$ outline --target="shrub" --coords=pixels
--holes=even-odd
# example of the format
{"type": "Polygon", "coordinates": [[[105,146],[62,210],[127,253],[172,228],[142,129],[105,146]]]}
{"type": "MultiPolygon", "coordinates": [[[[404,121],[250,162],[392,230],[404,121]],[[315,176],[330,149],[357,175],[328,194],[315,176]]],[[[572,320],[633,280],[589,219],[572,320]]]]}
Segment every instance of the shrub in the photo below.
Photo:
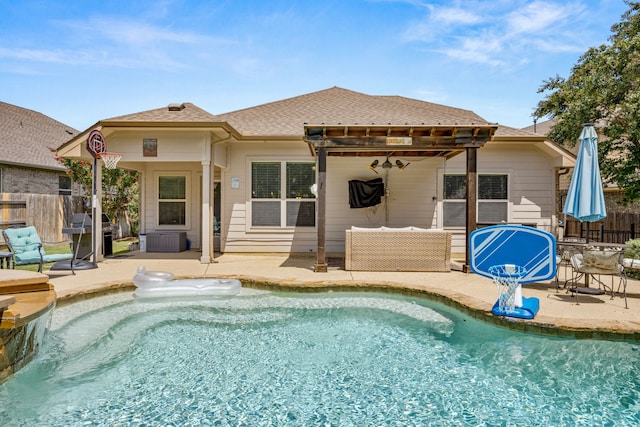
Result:
{"type": "MultiPolygon", "coordinates": [[[[636,259],[640,260],[640,239],[633,239],[626,242],[626,244],[630,246],[630,248],[625,249],[624,257],[627,258],[636,259]]],[[[640,270],[634,269],[628,269],[624,272],[628,277],[636,279],[640,279],[640,270]]]]}

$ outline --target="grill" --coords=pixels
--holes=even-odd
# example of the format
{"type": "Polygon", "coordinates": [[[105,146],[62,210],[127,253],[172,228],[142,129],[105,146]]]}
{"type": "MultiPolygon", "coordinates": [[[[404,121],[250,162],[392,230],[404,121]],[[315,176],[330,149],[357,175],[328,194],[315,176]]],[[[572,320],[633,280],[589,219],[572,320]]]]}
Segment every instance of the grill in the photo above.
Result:
{"type": "MultiPolygon", "coordinates": [[[[92,252],[92,239],[93,227],[92,218],[89,213],[79,213],[72,216],[71,227],[62,228],[62,233],[71,234],[74,246],[73,249],[76,259],[86,259],[92,252]]],[[[104,256],[112,255],[113,251],[111,222],[105,214],[102,214],[103,253],[104,256]]]]}

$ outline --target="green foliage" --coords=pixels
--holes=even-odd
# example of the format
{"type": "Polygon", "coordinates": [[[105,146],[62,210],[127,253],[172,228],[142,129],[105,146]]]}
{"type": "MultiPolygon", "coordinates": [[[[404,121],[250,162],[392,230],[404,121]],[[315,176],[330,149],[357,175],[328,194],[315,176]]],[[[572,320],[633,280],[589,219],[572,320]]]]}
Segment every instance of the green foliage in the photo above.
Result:
{"type": "MultiPolygon", "coordinates": [[[[132,223],[134,233],[137,229],[138,217],[138,172],[134,171],[119,169],[112,169],[102,168],[102,188],[103,192],[102,203],[102,210],[111,219],[119,218],[120,214],[126,212],[129,219],[132,223]]],[[[84,160],[75,160],[63,158],[56,159],[65,166],[67,175],[75,182],[79,183],[84,189],[86,194],[92,195],[92,182],[93,178],[92,163],[84,160]]]]}
{"type": "Polygon", "coordinates": [[[632,246],[630,248],[626,248],[625,251],[625,255],[624,253],[625,258],[640,259],[640,239],[633,239],[628,241],[627,240],[626,245],[632,246]]]}
{"type": "Polygon", "coordinates": [[[556,123],[550,131],[549,138],[564,145],[574,146],[585,123],[594,123],[599,133],[605,137],[599,139],[600,167],[605,180],[617,184],[624,193],[623,203],[627,204],[640,199],[640,3],[625,1],[630,8],[623,14],[620,22],[612,26],[612,35],[609,39],[609,43],[590,49],[580,58],[567,79],[558,76],[545,80],[538,93],[547,93],[544,100],[540,101],[533,115],[537,118],[548,117],[556,119],[556,123]]]}
{"type": "MultiPolygon", "coordinates": [[[[632,246],[625,249],[624,257],[627,258],[640,260],[640,239],[633,239],[626,242],[626,244],[632,246]]],[[[633,269],[625,269],[626,275],[631,278],[640,279],[640,271],[633,269]]]]}

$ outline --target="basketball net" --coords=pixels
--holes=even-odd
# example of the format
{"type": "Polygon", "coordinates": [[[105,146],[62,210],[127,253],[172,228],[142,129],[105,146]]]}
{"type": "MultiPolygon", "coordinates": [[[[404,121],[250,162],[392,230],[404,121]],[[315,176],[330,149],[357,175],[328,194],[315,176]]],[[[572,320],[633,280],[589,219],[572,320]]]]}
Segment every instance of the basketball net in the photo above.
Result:
{"type": "Polygon", "coordinates": [[[101,158],[103,160],[104,166],[108,169],[114,169],[117,167],[117,163],[118,163],[122,156],[122,154],[118,153],[105,152],[97,154],[97,157],[101,158]]]}
{"type": "Polygon", "coordinates": [[[507,313],[514,311],[516,304],[521,307],[522,301],[522,297],[519,291],[520,287],[520,280],[525,276],[527,272],[525,268],[521,266],[510,264],[491,266],[488,270],[497,286],[499,295],[498,304],[500,311],[507,313]]]}

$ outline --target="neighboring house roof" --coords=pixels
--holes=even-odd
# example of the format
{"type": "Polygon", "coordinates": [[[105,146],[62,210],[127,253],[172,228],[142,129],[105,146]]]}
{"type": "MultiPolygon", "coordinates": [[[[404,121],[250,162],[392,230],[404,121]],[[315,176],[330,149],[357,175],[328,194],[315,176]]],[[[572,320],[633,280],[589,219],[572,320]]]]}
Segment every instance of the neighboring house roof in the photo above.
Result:
{"type": "Polygon", "coordinates": [[[530,132],[547,136],[551,129],[555,125],[556,121],[554,118],[549,120],[538,123],[535,123],[532,125],[521,129],[530,132]]]}
{"type": "Polygon", "coordinates": [[[323,90],[232,112],[216,115],[215,120],[228,123],[242,135],[302,136],[305,124],[348,125],[438,125],[455,125],[488,124],[488,121],[471,111],[398,96],[373,96],[337,87],[323,90]]]}
{"type": "Polygon", "coordinates": [[[43,114],[0,101],[0,163],[48,169],[64,170],[63,166],[55,159],[55,154],[51,151],[78,133],[78,131],[43,114]]]}
{"type": "Polygon", "coordinates": [[[502,137],[540,137],[541,135],[533,133],[531,131],[525,130],[528,128],[523,129],[519,129],[510,127],[509,126],[499,125],[497,130],[495,136],[502,137]]]}
{"type": "MultiPolygon", "coordinates": [[[[527,131],[535,133],[535,134],[547,136],[551,130],[551,129],[558,121],[554,119],[549,119],[551,120],[544,121],[522,129],[523,131],[527,131]]],[[[559,144],[554,142],[552,143],[566,150],[572,154],[576,157],[579,150],[579,141],[572,147],[559,144]]]]}

